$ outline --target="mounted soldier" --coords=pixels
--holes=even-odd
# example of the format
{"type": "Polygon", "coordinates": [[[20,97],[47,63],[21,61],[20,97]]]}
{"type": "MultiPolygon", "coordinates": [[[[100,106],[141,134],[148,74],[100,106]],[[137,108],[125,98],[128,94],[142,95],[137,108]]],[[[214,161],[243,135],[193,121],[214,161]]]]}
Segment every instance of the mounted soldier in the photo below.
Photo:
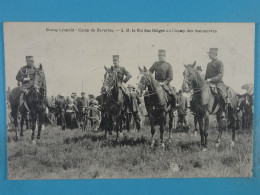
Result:
{"type": "Polygon", "coordinates": [[[172,82],[173,76],[172,65],[165,61],[166,53],[166,51],[164,50],[159,50],[158,53],[158,57],[159,61],[156,62],[151,66],[149,70],[152,74],[155,72],[155,80],[157,80],[164,90],[170,95],[171,99],[171,103],[174,108],[175,106],[175,98],[176,100],[175,94],[171,86],[170,85],[171,80],[172,82]]]}
{"type": "Polygon", "coordinates": [[[210,48],[209,52],[208,53],[209,57],[212,61],[208,63],[206,71],[205,80],[216,86],[217,91],[222,111],[223,112],[225,112],[226,108],[227,96],[227,88],[223,81],[224,71],[224,67],[223,62],[218,59],[217,56],[218,52],[218,48],[210,48]]]}
{"type": "Polygon", "coordinates": [[[106,72],[105,77],[109,71],[110,73],[111,71],[116,72],[117,75],[119,88],[123,91],[124,95],[126,95],[126,90],[124,86],[123,87],[123,83],[127,83],[130,79],[133,76],[124,68],[126,67],[120,66],[119,65],[119,55],[113,55],[113,61],[114,67],[113,65],[110,69],[106,69],[106,72]]]}
{"type": "MultiPolygon", "coordinates": [[[[20,88],[22,92],[20,98],[20,106],[23,104],[24,100],[24,93],[25,95],[28,91],[28,90],[34,83],[35,76],[36,72],[36,68],[34,65],[34,61],[33,56],[26,56],[26,61],[27,65],[22,67],[17,74],[16,79],[18,81],[19,87],[20,88]]],[[[45,83],[45,88],[43,94],[46,98],[46,85],[45,83]]],[[[41,68],[41,63],[40,66],[41,68]]]]}

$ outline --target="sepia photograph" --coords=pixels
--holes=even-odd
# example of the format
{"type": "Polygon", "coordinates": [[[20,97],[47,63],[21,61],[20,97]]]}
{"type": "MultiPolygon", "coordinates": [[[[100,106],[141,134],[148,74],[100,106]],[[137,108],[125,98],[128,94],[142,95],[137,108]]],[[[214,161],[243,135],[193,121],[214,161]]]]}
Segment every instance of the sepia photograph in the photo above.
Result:
{"type": "Polygon", "coordinates": [[[8,171],[8,180],[76,179],[163,178],[201,178],[224,177],[252,177],[253,159],[254,74],[255,30],[255,23],[110,23],[28,22],[4,22],[4,48],[5,60],[7,159],[8,171]]]}

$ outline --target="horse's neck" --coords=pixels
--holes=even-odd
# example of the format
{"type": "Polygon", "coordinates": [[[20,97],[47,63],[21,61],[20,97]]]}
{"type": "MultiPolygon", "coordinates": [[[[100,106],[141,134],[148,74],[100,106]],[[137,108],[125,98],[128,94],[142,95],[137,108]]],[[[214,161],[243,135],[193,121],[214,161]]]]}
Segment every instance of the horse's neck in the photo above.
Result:
{"type": "Polygon", "coordinates": [[[207,87],[207,83],[206,82],[198,72],[197,71],[195,72],[196,76],[192,83],[193,87],[194,90],[195,88],[195,91],[198,90],[202,91],[201,92],[207,87]]]}
{"type": "Polygon", "coordinates": [[[149,75],[149,80],[150,80],[147,86],[148,86],[148,90],[151,91],[153,91],[154,92],[155,90],[156,92],[159,86],[158,82],[151,76],[153,75],[149,75]]]}

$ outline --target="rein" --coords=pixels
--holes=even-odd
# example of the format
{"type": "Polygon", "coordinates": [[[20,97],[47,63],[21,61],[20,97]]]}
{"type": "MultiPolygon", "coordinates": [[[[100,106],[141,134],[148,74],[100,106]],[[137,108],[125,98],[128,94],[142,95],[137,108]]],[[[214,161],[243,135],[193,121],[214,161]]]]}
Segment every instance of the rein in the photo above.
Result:
{"type": "MultiPolygon", "coordinates": [[[[142,96],[147,97],[153,95],[157,93],[157,92],[156,88],[155,90],[152,84],[152,82],[149,78],[147,74],[144,74],[144,75],[147,81],[148,80],[149,81],[151,88],[152,86],[152,91],[146,91],[146,93],[149,93],[142,96]]],[[[147,85],[140,83],[137,85],[142,85],[143,87],[147,87],[147,85]]]]}

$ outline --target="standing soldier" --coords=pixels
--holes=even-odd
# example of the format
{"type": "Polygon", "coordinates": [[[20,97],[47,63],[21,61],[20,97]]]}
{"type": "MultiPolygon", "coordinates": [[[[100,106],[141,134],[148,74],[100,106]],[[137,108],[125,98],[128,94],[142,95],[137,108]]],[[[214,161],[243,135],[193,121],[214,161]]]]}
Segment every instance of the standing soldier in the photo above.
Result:
{"type": "Polygon", "coordinates": [[[139,110],[138,108],[141,103],[141,101],[135,89],[132,85],[128,85],[128,89],[129,93],[128,94],[129,98],[128,107],[129,110],[127,124],[126,126],[128,131],[130,130],[130,124],[132,116],[133,114],[134,122],[135,120],[137,130],[140,131],[141,128],[140,123],[141,120],[139,114],[139,110]]]}
{"type": "Polygon", "coordinates": [[[33,84],[35,76],[36,67],[34,65],[34,61],[33,56],[26,56],[26,61],[27,65],[22,67],[17,74],[16,78],[17,82],[23,84],[20,87],[20,88],[22,91],[20,98],[20,107],[23,103],[24,99],[24,94],[28,92],[28,90],[33,84]]]}
{"type": "Polygon", "coordinates": [[[166,55],[166,51],[164,50],[159,50],[158,53],[158,57],[159,61],[155,62],[150,68],[149,71],[153,74],[155,71],[155,78],[167,93],[171,96],[172,102],[171,101],[172,107],[175,107],[175,95],[170,84],[173,78],[173,73],[171,64],[167,63],[165,60],[166,55]]]}
{"type": "Polygon", "coordinates": [[[58,96],[58,97],[55,104],[56,104],[58,115],[59,120],[60,118],[60,123],[62,127],[62,130],[65,130],[66,128],[65,111],[66,113],[66,101],[63,95],[61,94],[63,93],[59,93],[58,96]]]}
{"type": "Polygon", "coordinates": [[[79,115],[78,118],[81,122],[83,117],[84,111],[84,110],[88,105],[88,100],[85,95],[85,92],[82,92],[81,95],[80,99],[79,97],[77,103],[77,108],[79,112],[78,115],[79,115]]]}
{"type": "Polygon", "coordinates": [[[227,95],[227,92],[226,87],[222,79],[224,74],[224,67],[223,62],[218,59],[217,60],[218,48],[210,48],[209,52],[208,53],[209,57],[212,61],[208,63],[206,71],[205,80],[212,83],[216,86],[222,110],[222,112],[225,112],[225,107],[227,95]]]}
{"type": "Polygon", "coordinates": [[[93,94],[89,94],[89,106],[92,106],[94,99],[95,101],[95,96],[93,94]]]}
{"type": "Polygon", "coordinates": [[[187,106],[187,101],[185,97],[183,96],[182,91],[183,90],[179,90],[178,97],[178,106],[177,110],[178,112],[178,124],[182,124],[181,125],[182,128],[184,123],[185,125],[187,122],[185,118],[186,114],[187,106]]]}

